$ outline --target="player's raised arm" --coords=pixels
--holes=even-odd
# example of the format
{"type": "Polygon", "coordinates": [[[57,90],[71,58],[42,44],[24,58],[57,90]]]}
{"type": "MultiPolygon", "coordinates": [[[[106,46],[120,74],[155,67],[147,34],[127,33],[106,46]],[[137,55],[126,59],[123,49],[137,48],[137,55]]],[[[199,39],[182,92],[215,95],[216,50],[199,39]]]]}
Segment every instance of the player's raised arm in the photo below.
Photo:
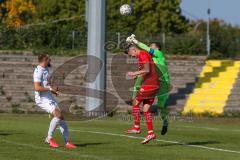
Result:
{"type": "Polygon", "coordinates": [[[152,49],[145,44],[141,42],[137,41],[136,45],[140,48],[148,52],[148,54],[151,50],[152,49]]]}
{"type": "Polygon", "coordinates": [[[141,42],[139,42],[135,44],[140,48],[145,50],[152,56],[158,57],[159,53],[157,52],[161,52],[157,49],[155,49],[151,48],[145,44],[141,42]]]}
{"type": "Polygon", "coordinates": [[[129,43],[132,43],[136,45],[140,48],[146,51],[152,56],[156,56],[159,54],[155,54],[157,50],[154,49],[141,42],[140,42],[136,39],[134,34],[133,34],[129,37],[128,37],[126,41],[129,43]]]}

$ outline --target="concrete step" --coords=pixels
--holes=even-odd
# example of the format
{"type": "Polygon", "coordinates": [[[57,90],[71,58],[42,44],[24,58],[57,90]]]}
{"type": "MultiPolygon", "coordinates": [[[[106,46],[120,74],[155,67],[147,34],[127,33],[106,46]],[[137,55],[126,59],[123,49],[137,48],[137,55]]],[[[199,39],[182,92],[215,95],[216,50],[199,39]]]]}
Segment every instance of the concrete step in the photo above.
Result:
{"type": "MultiPolygon", "coordinates": [[[[33,87],[32,76],[34,68],[37,64],[37,60],[36,56],[15,56],[10,55],[8,56],[4,56],[0,55],[0,86],[4,86],[7,96],[12,96],[11,103],[21,103],[21,109],[26,110],[37,110],[32,107],[32,103],[27,102],[28,96],[25,95],[25,92],[28,92],[29,96],[34,99],[33,87]],[[3,77],[3,72],[6,77],[3,77]]],[[[201,71],[203,64],[204,66],[203,60],[200,60],[192,58],[191,60],[170,60],[169,66],[170,70],[173,87],[170,93],[178,92],[179,89],[186,88],[186,83],[195,83],[195,77],[197,77],[201,71]]],[[[127,64],[124,58],[120,58],[118,64],[111,64],[112,55],[107,58],[107,65],[108,69],[112,69],[113,69],[112,73],[108,70],[107,75],[107,82],[108,92],[118,95],[113,87],[111,80],[112,77],[116,78],[124,76],[124,78],[127,71],[123,69],[121,65],[127,64]]],[[[78,86],[83,83],[82,76],[86,71],[86,67],[79,67],[66,77],[65,84],[74,85],[78,86]]],[[[177,104],[171,107],[173,112],[181,111],[189,94],[183,93],[187,95],[177,95],[177,104]]],[[[52,60],[53,68],[51,68],[51,72],[61,65],[62,65],[72,57],[54,57],[53,55],[52,60]]],[[[67,99],[73,95],[62,95],[61,97],[57,97],[58,101],[62,100],[67,99]]],[[[130,92],[125,90],[124,87],[118,87],[124,90],[120,90],[120,94],[130,94],[130,92]]],[[[2,102],[4,102],[4,106],[8,106],[10,102],[3,98],[2,97],[2,102]]],[[[120,100],[119,105],[124,107],[128,107],[127,106],[124,101],[120,100]]],[[[137,70],[137,68],[134,64],[128,70],[137,70]]],[[[127,60],[131,62],[135,62],[137,61],[129,57],[127,60]]],[[[76,65],[74,64],[70,64],[65,68],[69,68],[69,65],[76,65]]],[[[129,81],[126,81],[127,85],[129,85],[129,81]]],[[[107,103],[111,103],[110,99],[107,103]]]]}
{"type": "Polygon", "coordinates": [[[231,109],[231,110],[234,109],[232,110],[239,109],[240,109],[240,104],[230,105],[227,104],[224,109],[226,110],[231,109]]]}
{"type": "Polygon", "coordinates": [[[32,86],[33,84],[33,80],[31,79],[24,80],[10,79],[0,79],[0,86],[4,86],[8,85],[12,86],[11,85],[15,86],[14,85],[22,86],[29,85],[27,86],[32,86]]]}

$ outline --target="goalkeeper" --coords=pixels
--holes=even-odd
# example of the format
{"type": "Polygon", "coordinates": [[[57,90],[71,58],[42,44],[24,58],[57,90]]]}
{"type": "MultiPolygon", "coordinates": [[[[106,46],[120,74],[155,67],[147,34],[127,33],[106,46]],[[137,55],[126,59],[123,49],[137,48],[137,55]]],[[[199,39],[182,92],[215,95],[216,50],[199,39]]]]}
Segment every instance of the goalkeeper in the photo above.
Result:
{"type": "MultiPolygon", "coordinates": [[[[136,40],[135,35],[130,35],[132,36],[128,37],[126,41],[127,41],[128,43],[135,44],[140,48],[145,50],[151,55],[154,62],[157,68],[157,71],[159,75],[160,79],[159,78],[160,83],[160,87],[157,98],[158,99],[157,104],[160,108],[161,113],[161,117],[163,121],[163,126],[161,131],[161,135],[165,135],[167,133],[168,127],[168,114],[169,112],[166,103],[169,96],[170,88],[170,78],[168,70],[168,67],[165,58],[163,54],[160,50],[160,45],[156,43],[152,43],[149,48],[147,45],[146,45],[136,40]]],[[[134,87],[133,96],[134,99],[136,95],[136,94],[140,87],[142,82],[142,77],[138,76],[140,77],[137,77],[134,87]]]]}

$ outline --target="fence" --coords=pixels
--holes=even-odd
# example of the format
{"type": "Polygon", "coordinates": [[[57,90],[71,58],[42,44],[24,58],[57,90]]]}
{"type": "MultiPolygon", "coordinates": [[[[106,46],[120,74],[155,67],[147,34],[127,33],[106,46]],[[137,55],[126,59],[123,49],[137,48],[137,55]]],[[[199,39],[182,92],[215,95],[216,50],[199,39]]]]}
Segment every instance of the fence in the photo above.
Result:
{"type": "MultiPolygon", "coordinates": [[[[47,51],[53,54],[59,54],[72,55],[79,54],[79,51],[83,51],[85,53],[87,46],[87,34],[85,29],[81,30],[76,24],[72,26],[67,25],[63,24],[48,24],[50,25],[37,26],[33,26],[26,28],[13,29],[0,27],[0,50],[32,50],[37,53],[43,51],[47,51]]],[[[136,35],[139,40],[147,44],[151,42],[159,42],[162,46],[162,50],[166,53],[170,54],[189,55],[206,55],[205,46],[205,39],[204,35],[190,34],[189,33],[183,34],[166,34],[161,33],[157,34],[149,34],[146,38],[141,35],[136,35]]],[[[132,33],[123,33],[119,32],[111,33],[107,32],[106,37],[106,41],[105,50],[112,52],[118,52],[124,49],[126,47],[125,38],[132,33]]]]}

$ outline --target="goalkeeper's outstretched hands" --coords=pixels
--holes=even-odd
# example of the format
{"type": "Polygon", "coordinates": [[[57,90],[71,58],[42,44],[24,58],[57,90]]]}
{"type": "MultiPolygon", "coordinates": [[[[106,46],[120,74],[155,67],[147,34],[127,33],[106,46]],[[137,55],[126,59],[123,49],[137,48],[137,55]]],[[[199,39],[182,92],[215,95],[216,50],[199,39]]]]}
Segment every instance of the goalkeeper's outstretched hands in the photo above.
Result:
{"type": "Polygon", "coordinates": [[[136,44],[137,45],[139,43],[137,39],[134,37],[136,37],[133,33],[131,36],[127,37],[126,42],[130,44],[136,44]]]}

